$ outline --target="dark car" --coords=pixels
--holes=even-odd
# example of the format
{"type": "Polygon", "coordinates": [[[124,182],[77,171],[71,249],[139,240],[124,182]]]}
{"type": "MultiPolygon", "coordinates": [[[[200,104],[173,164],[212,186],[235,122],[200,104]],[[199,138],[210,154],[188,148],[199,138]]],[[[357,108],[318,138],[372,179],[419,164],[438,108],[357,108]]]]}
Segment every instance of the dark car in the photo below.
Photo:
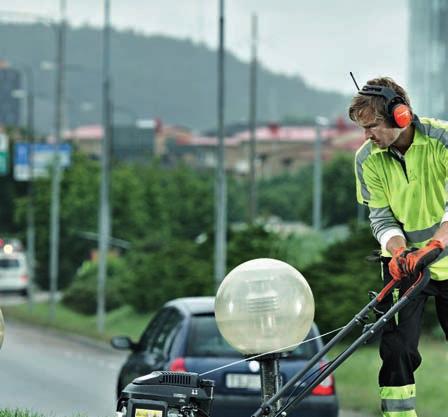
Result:
{"type": "MultiPolygon", "coordinates": [[[[120,372],[117,385],[117,396],[125,386],[136,378],[156,370],[188,371],[202,374],[239,360],[243,357],[223,339],[217,327],[214,315],[214,297],[196,297],[176,299],[165,304],[152,319],[143,333],[138,343],[134,343],[127,337],[120,336],[112,338],[112,346],[118,349],[130,349],[132,352],[127,359],[120,372]]],[[[245,416],[249,417],[259,406],[261,401],[259,367],[258,361],[240,363],[209,373],[203,377],[216,381],[212,411],[212,417],[245,416]]],[[[319,385],[294,409],[287,414],[294,417],[338,417],[338,403],[332,374],[319,385]]],[[[280,360],[280,370],[283,382],[287,382],[296,372],[303,368],[306,362],[323,346],[315,323],[307,337],[312,340],[299,346],[292,352],[280,360]]],[[[316,373],[319,367],[325,366],[324,362],[309,372],[316,373]]]]}

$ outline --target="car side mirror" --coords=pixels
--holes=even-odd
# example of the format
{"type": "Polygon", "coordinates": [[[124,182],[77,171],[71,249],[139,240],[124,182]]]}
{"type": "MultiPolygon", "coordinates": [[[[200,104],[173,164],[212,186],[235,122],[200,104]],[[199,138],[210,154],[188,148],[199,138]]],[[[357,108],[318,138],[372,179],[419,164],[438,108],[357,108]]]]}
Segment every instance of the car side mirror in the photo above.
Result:
{"type": "Polygon", "coordinates": [[[136,345],[129,337],[125,336],[116,336],[111,339],[111,346],[116,349],[123,350],[135,350],[136,345]]]}

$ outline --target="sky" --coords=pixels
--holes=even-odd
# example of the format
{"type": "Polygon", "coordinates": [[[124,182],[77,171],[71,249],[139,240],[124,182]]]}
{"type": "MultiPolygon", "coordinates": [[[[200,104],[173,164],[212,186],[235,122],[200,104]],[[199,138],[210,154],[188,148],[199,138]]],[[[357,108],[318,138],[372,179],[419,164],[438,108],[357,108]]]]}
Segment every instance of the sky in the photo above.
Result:
{"type": "MultiPolygon", "coordinates": [[[[226,31],[225,38],[226,48],[245,61],[250,58],[251,16],[257,13],[259,32],[258,52],[260,63],[265,67],[276,72],[301,76],[311,86],[348,93],[353,92],[354,86],[349,75],[349,70],[354,73],[360,85],[370,78],[382,75],[390,76],[407,87],[408,53],[408,0],[378,0],[374,2],[354,0],[225,0],[226,31]]],[[[218,42],[218,0],[111,0],[111,24],[117,28],[132,28],[147,34],[163,34],[184,39],[189,38],[216,49],[218,42]]],[[[104,19],[104,0],[66,0],[68,21],[74,25],[90,24],[101,27],[104,19]]],[[[24,12],[57,19],[60,15],[60,0],[15,0],[8,8],[0,7],[0,19],[2,11],[24,12]]]]}

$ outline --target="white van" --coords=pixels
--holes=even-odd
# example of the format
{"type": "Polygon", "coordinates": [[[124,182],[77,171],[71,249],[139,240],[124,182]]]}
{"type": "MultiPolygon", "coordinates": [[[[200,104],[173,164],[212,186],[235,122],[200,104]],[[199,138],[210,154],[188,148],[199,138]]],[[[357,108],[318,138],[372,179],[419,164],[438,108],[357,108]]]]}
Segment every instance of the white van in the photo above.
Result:
{"type": "Polygon", "coordinates": [[[0,291],[9,291],[20,292],[21,294],[26,296],[28,293],[28,268],[25,254],[22,252],[15,252],[8,254],[0,252],[0,291]]]}

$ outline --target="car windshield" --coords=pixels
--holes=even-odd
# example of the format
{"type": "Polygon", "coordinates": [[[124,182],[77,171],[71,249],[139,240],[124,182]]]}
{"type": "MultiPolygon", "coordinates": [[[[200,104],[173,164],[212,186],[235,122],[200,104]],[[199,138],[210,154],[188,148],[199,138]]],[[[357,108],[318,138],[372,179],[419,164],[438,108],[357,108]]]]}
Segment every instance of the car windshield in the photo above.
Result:
{"type": "MultiPolygon", "coordinates": [[[[196,356],[237,357],[242,355],[228,344],[221,335],[217,327],[214,315],[200,315],[193,316],[188,340],[187,351],[187,356],[196,356]]],[[[285,357],[299,359],[297,358],[310,359],[317,351],[316,342],[312,341],[299,346],[289,355],[285,355],[285,357]]],[[[312,329],[307,338],[316,337],[312,329]]]]}
{"type": "Polygon", "coordinates": [[[2,258],[4,259],[0,259],[0,268],[7,269],[13,268],[17,268],[20,266],[19,261],[18,259],[10,258],[2,258]]]}

